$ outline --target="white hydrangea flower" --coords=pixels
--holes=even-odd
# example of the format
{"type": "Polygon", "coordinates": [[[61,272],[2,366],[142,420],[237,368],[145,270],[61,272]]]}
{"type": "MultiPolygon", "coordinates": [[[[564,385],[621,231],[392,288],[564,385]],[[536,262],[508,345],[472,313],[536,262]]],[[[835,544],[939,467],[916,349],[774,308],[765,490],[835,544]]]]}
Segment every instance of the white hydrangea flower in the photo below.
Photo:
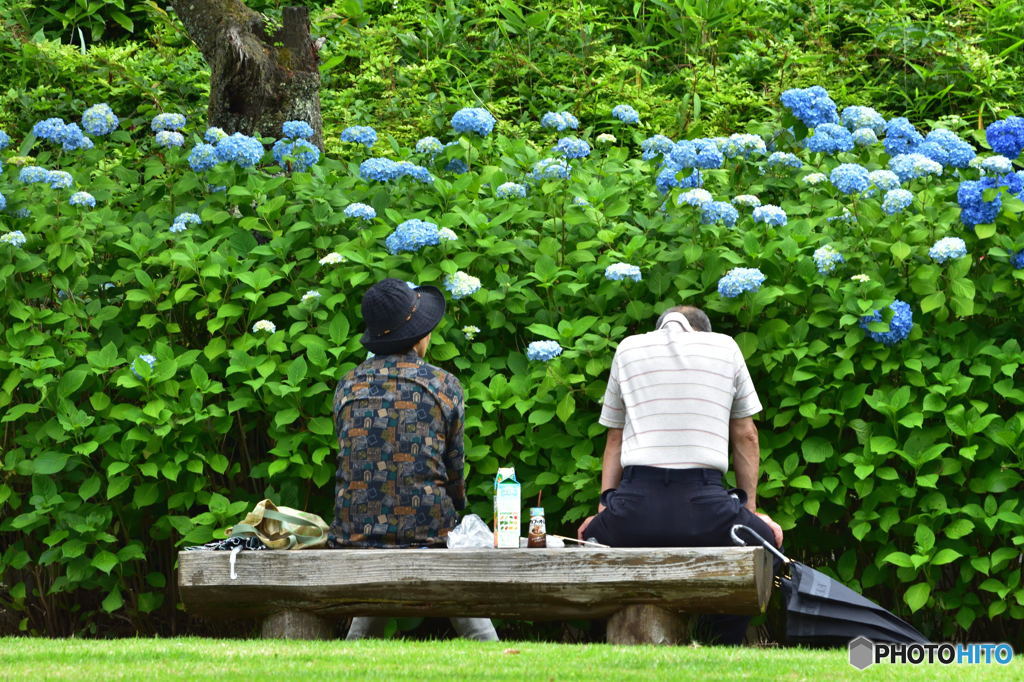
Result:
{"type": "Polygon", "coordinates": [[[322,296],[318,291],[314,290],[308,290],[301,298],[301,302],[305,303],[311,300],[318,299],[322,296]]]}
{"type": "Polygon", "coordinates": [[[860,274],[856,274],[851,276],[851,280],[863,283],[870,281],[870,277],[867,275],[862,273],[860,274]]]}
{"type": "Polygon", "coordinates": [[[601,133],[596,138],[596,142],[599,144],[613,144],[617,142],[617,138],[613,135],[608,133],[601,133]]]}
{"type": "Polygon", "coordinates": [[[346,259],[340,254],[336,252],[331,252],[320,259],[319,262],[322,265],[330,265],[343,263],[346,259]]]}
{"type": "Polygon", "coordinates": [[[253,333],[262,332],[266,332],[272,334],[276,332],[276,326],[271,321],[263,319],[258,321],[254,324],[252,329],[253,333]]]}

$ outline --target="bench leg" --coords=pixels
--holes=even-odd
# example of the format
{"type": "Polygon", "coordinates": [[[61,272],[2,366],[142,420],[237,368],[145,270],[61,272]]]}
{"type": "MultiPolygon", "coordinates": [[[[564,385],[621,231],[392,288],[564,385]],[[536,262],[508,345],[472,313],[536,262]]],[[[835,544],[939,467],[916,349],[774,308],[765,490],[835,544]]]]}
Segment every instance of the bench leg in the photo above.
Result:
{"type": "Polygon", "coordinates": [[[332,638],[333,632],[332,623],[312,613],[295,610],[279,612],[265,618],[262,624],[261,637],[265,639],[289,639],[320,640],[332,638]]]}
{"type": "Polygon", "coordinates": [[[672,645],[688,643],[688,622],[677,613],[654,605],[644,605],[630,605],[613,614],[607,624],[606,635],[608,644],[647,644],[672,645]]]}

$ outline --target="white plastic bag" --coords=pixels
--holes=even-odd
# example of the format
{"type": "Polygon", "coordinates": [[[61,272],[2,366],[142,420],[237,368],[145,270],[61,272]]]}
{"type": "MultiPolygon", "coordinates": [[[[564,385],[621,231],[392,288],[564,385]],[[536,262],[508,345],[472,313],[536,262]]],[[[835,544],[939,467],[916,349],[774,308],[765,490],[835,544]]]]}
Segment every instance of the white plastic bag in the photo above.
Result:
{"type": "Polygon", "coordinates": [[[482,548],[494,548],[494,534],[488,525],[476,514],[468,514],[460,522],[447,536],[447,547],[451,549],[482,548]]]}

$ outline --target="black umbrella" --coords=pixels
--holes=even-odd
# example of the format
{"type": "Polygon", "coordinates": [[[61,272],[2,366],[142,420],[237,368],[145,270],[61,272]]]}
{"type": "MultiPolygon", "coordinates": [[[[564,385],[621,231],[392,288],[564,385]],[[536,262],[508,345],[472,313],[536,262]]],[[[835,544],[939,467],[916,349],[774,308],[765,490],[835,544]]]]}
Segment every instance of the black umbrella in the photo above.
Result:
{"type": "Polygon", "coordinates": [[[824,646],[844,645],[860,635],[876,642],[907,643],[927,643],[927,639],[913,627],[887,610],[824,574],[801,563],[791,560],[749,527],[744,525],[734,525],[731,532],[734,543],[746,545],[737,535],[737,530],[743,530],[782,561],[787,573],[777,578],[776,584],[781,586],[786,609],[786,639],[792,643],[824,646]]]}

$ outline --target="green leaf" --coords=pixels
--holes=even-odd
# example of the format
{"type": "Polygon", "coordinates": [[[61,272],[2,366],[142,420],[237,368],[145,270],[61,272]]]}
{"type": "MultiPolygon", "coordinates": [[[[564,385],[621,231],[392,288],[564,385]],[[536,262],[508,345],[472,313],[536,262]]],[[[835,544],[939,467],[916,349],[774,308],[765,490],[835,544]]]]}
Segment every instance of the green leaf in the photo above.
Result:
{"type": "Polygon", "coordinates": [[[950,563],[963,555],[959,552],[950,548],[943,548],[936,553],[932,558],[930,563],[933,565],[944,565],[950,563]]]}
{"type": "Polygon", "coordinates": [[[46,452],[32,461],[34,473],[44,475],[50,475],[55,474],[63,470],[68,459],[69,455],[65,453],[55,452],[46,452]]]}
{"type": "Polygon", "coordinates": [[[893,244],[890,248],[890,250],[894,257],[899,261],[905,260],[912,252],[911,247],[902,241],[900,241],[893,244]]]}
{"type": "Polygon", "coordinates": [[[898,566],[908,568],[913,567],[913,563],[910,556],[903,552],[897,551],[889,554],[881,560],[884,562],[898,566]]]}
{"type": "Polygon", "coordinates": [[[547,324],[535,323],[530,325],[527,329],[537,335],[544,337],[548,339],[557,340],[561,339],[561,334],[555,329],[547,324]]]}
{"type": "Polygon", "coordinates": [[[567,393],[558,404],[556,408],[556,414],[562,422],[568,423],[575,412],[575,402],[572,393],[567,393]]]}
{"type": "Polygon", "coordinates": [[[811,437],[806,439],[802,442],[801,447],[804,458],[807,462],[816,463],[824,462],[830,458],[834,452],[832,444],[823,438],[819,437],[811,437]]]}
{"type": "Polygon", "coordinates": [[[113,612],[121,608],[124,604],[120,588],[115,587],[101,603],[102,608],[109,613],[113,612]]]}
{"type": "Polygon", "coordinates": [[[289,383],[298,386],[307,375],[308,367],[304,357],[300,355],[293,360],[289,365],[287,371],[287,378],[289,383]]]}
{"type": "Polygon", "coordinates": [[[80,486],[78,493],[82,500],[87,500],[97,493],[101,486],[101,480],[99,476],[93,475],[80,486]]]}
{"type": "Polygon", "coordinates": [[[988,239],[996,234],[996,225],[993,223],[989,223],[985,224],[977,224],[974,231],[976,237],[980,239],[988,239]]]}
{"type": "Polygon", "coordinates": [[[110,552],[102,550],[95,556],[91,562],[91,565],[102,572],[109,574],[114,567],[118,564],[118,560],[116,556],[110,552]]]}
{"type": "Polygon", "coordinates": [[[926,604],[931,592],[931,586],[926,583],[917,583],[909,588],[904,595],[904,600],[908,605],[912,612],[916,612],[926,604]]]}

